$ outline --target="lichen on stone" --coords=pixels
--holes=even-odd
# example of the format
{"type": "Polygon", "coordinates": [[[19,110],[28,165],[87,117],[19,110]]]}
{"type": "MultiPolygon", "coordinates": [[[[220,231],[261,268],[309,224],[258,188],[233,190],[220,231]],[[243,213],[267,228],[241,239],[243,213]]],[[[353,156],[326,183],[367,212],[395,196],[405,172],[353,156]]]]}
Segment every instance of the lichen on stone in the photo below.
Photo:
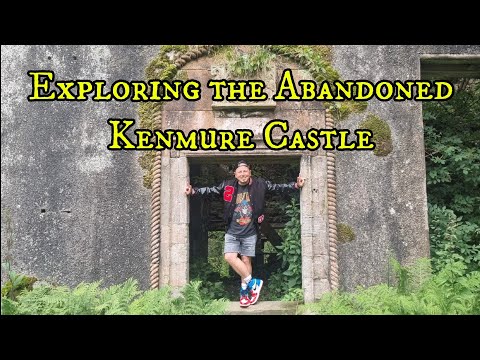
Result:
{"type": "Polygon", "coordinates": [[[353,230],[349,225],[342,223],[338,223],[337,226],[337,240],[341,243],[346,243],[355,240],[356,236],[353,230]]]}

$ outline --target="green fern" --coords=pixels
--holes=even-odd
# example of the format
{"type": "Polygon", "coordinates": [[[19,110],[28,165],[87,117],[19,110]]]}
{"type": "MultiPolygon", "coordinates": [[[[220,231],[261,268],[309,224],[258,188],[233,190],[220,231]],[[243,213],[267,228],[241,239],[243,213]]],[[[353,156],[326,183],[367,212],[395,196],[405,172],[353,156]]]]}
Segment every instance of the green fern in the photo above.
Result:
{"type": "Polygon", "coordinates": [[[153,289],[145,291],[142,295],[133,301],[129,306],[128,313],[132,315],[173,315],[178,314],[178,309],[181,304],[181,300],[172,298],[172,291],[169,286],[165,286],[159,289],[153,289]]]}
{"type": "Polygon", "coordinates": [[[365,288],[360,287],[354,293],[337,292],[327,293],[318,301],[312,304],[304,305],[303,311],[308,311],[319,314],[387,314],[418,315],[480,314],[480,271],[474,271],[466,274],[467,267],[464,263],[456,262],[449,264],[437,274],[432,274],[429,259],[419,259],[416,263],[410,266],[401,266],[397,261],[392,261],[399,278],[396,286],[390,286],[386,284],[381,284],[365,288]]]}
{"type": "Polygon", "coordinates": [[[68,303],[67,304],[66,313],[69,315],[79,314],[86,315],[94,315],[98,314],[96,308],[99,302],[98,295],[99,290],[101,282],[99,281],[92,283],[81,283],[70,292],[66,291],[68,303]]]}
{"type": "Polygon", "coordinates": [[[18,304],[17,302],[6,297],[1,296],[1,315],[14,315],[18,313],[17,306],[18,308],[18,304]]]}
{"type": "Polygon", "coordinates": [[[218,299],[211,301],[205,301],[202,297],[200,290],[201,285],[201,281],[192,281],[185,286],[182,292],[185,301],[184,301],[182,311],[183,314],[199,314],[208,315],[206,314],[217,315],[222,314],[226,311],[227,301],[224,299],[218,299]]]}
{"type": "Polygon", "coordinates": [[[157,315],[198,314],[221,314],[225,312],[227,303],[224,299],[212,301],[203,298],[199,290],[201,282],[191,282],[185,286],[180,297],[173,297],[171,287],[165,286],[158,290],[150,290],[143,292],[139,290],[137,281],[131,278],[119,285],[114,285],[104,289],[100,289],[100,282],[88,283],[81,283],[72,290],[64,286],[55,287],[50,285],[39,286],[31,291],[22,291],[15,301],[2,296],[2,314],[47,315],[157,315]]]}
{"type": "Polygon", "coordinates": [[[96,308],[96,312],[100,314],[111,315],[124,315],[129,313],[129,306],[134,299],[141,293],[138,289],[138,281],[131,278],[119,285],[114,285],[102,291],[99,296],[99,304],[96,308]]]}

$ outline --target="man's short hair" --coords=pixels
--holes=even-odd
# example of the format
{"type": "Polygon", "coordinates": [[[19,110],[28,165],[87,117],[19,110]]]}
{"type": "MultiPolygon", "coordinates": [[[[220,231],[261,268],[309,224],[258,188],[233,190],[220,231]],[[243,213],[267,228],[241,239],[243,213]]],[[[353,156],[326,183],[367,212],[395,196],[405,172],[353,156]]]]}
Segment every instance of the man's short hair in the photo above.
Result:
{"type": "Polygon", "coordinates": [[[240,160],[236,165],[234,170],[235,170],[239,167],[241,166],[245,166],[249,169],[250,169],[250,165],[244,160],[240,160]]]}

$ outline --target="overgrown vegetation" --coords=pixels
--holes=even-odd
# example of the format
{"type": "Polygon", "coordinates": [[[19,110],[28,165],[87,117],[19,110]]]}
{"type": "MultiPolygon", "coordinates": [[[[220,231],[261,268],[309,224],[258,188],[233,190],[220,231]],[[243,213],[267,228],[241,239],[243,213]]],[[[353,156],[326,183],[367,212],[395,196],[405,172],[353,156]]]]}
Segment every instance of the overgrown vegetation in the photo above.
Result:
{"type": "Polygon", "coordinates": [[[397,277],[397,286],[390,286],[384,283],[366,288],[360,286],[357,291],[352,293],[342,292],[336,292],[325,294],[318,302],[301,306],[299,311],[303,313],[349,315],[364,314],[438,315],[471,314],[480,314],[480,271],[467,272],[467,268],[463,262],[454,262],[450,263],[437,273],[433,274],[430,269],[428,259],[420,259],[412,266],[403,267],[394,260],[391,261],[397,277]]]}
{"type": "MultiPolygon", "coordinates": [[[[402,266],[392,258],[391,265],[395,274],[395,284],[381,284],[367,288],[363,287],[352,293],[336,292],[325,294],[320,301],[301,307],[303,312],[324,314],[480,314],[480,120],[480,81],[459,81],[455,95],[449,102],[429,102],[424,104],[425,140],[429,225],[430,229],[431,259],[420,259],[412,266],[402,266]]],[[[101,282],[83,283],[73,289],[63,286],[46,285],[34,286],[36,279],[13,271],[11,251],[14,237],[10,214],[7,210],[5,217],[6,253],[3,266],[7,280],[2,288],[1,314],[61,314],[65,315],[160,314],[223,314],[227,303],[225,299],[231,294],[225,286],[224,279],[235,277],[238,290],[238,277],[232,273],[220,255],[224,237],[217,234],[212,235],[213,246],[207,263],[192,264],[193,280],[181,290],[181,296],[175,296],[169,286],[157,290],[139,291],[136,280],[130,279],[122,284],[101,289],[101,282]]],[[[301,300],[303,296],[301,285],[300,211],[298,201],[295,197],[284,207],[289,219],[281,233],[283,244],[274,248],[281,265],[268,279],[264,300],[301,300]]],[[[307,47],[269,47],[275,53],[303,59],[300,63],[309,65],[316,79],[331,79],[337,75],[321,60],[326,56],[307,47]]],[[[171,52],[181,52],[186,48],[164,47],[160,58],[147,69],[147,78],[159,77],[171,80],[177,71],[167,59],[171,52]]],[[[262,55],[257,58],[253,56],[237,62],[238,71],[261,68],[268,59],[262,55]]],[[[152,121],[157,108],[149,104],[142,107],[141,115],[144,120],[152,121]]],[[[354,240],[354,232],[346,224],[339,224],[339,229],[349,230],[347,240],[354,240]]],[[[147,163],[151,161],[151,153],[142,159],[147,163]]],[[[145,126],[152,129],[153,122],[145,126]]]]}
{"type": "Polygon", "coordinates": [[[191,315],[197,314],[210,315],[219,315],[225,312],[227,303],[224,299],[214,300],[206,299],[200,292],[201,283],[197,281],[192,281],[184,287],[178,297],[173,296],[171,287],[165,286],[158,290],[139,291],[137,280],[129,279],[123,283],[102,289],[100,282],[88,283],[82,283],[73,289],[63,286],[44,285],[36,287],[29,291],[25,290],[20,293],[15,300],[2,296],[1,301],[1,315],[13,315],[17,314],[24,315],[191,315]]]}
{"type": "Polygon", "coordinates": [[[281,262],[281,266],[279,270],[271,275],[268,281],[270,292],[270,300],[299,301],[303,300],[301,264],[301,238],[300,215],[300,209],[299,202],[294,196],[285,207],[285,212],[289,217],[290,220],[286,223],[284,229],[282,229],[281,234],[283,241],[281,245],[277,246],[277,255],[281,262]]]}
{"type": "Polygon", "coordinates": [[[466,265],[468,271],[480,270],[480,80],[460,80],[456,85],[456,92],[453,98],[446,102],[428,102],[424,104],[425,142],[427,181],[427,191],[432,265],[434,270],[438,271],[452,262],[460,261],[466,265]]]}
{"type": "Polygon", "coordinates": [[[1,297],[6,297],[12,300],[15,300],[20,292],[25,289],[32,290],[34,283],[38,280],[34,277],[31,277],[14,271],[10,262],[6,261],[8,262],[3,263],[2,266],[8,279],[2,287],[1,292],[1,297]]]}
{"type": "Polygon", "coordinates": [[[227,72],[235,77],[246,78],[252,77],[263,70],[269,70],[273,59],[276,56],[263,47],[255,47],[251,53],[240,53],[236,47],[230,47],[226,54],[227,60],[227,72]]]}
{"type": "Polygon", "coordinates": [[[11,209],[7,208],[2,208],[2,220],[4,224],[5,234],[5,248],[3,253],[2,266],[3,271],[2,274],[2,282],[4,281],[1,291],[1,296],[13,300],[15,300],[18,294],[24,289],[31,290],[33,285],[38,280],[34,277],[28,276],[17,272],[13,270],[14,261],[12,251],[13,253],[14,237],[14,232],[11,209]]]}
{"type": "Polygon", "coordinates": [[[396,276],[396,285],[382,284],[365,288],[361,287],[353,293],[339,292],[325,294],[319,301],[302,307],[302,311],[318,314],[480,314],[480,137],[480,80],[457,81],[455,96],[447,102],[429,102],[424,104],[425,143],[427,180],[427,192],[431,253],[431,259],[419,259],[413,266],[402,266],[396,261],[392,259],[392,266],[396,276]]]}
{"type": "MultiPolygon", "coordinates": [[[[301,247],[300,224],[300,205],[297,197],[291,197],[290,202],[282,206],[282,210],[287,216],[289,220],[285,223],[285,227],[279,231],[283,241],[281,245],[274,247],[268,243],[268,252],[272,252],[273,258],[266,260],[266,264],[260,269],[254,267],[254,273],[266,280],[265,287],[262,297],[265,300],[303,301],[303,294],[301,276],[301,247]],[[280,265],[277,270],[272,264],[280,261],[280,265]]],[[[205,298],[212,299],[226,298],[233,301],[238,301],[239,281],[238,276],[223,259],[223,253],[224,231],[209,232],[209,238],[208,261],[206,262],[201,259],[195,259],[191,262],[190,271],[191,280],[203,281],[200,291],[205,298]]]]}
{"type": "MultiPolygon", "coordinates": [[[[224,259],[223,254],[223,250],[224,232],[216,231],[214,232],[209,232],[209,240],[208,257],[207,261],[200,259],[193,259],[190,265],[190,278],[194,281],[201,281],[200,293],[207,299],[211,299],[211,300],[223,298],[228,299],[234,299],[227,285],[231,280],[233,275],[228,264],[224,259]]],[[[235,273],[235,296],[238,291],[238,279],[235,273]]]]}

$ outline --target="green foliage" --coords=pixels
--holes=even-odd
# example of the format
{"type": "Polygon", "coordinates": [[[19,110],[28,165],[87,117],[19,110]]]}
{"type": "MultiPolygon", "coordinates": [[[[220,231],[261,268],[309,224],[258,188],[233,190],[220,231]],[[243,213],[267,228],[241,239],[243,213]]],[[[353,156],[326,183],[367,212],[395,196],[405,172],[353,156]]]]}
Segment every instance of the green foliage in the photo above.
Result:
{"type": "Polygon", "coordinates": [[[287,292],[281,299],[281,301],[292,301],[303,302],[304,298],[303,289],[299,288],[292,288],[287,291],[287,292]]]}
{"type": "Polygon", "coordinates": [[[129,313],[135,315],[173,315],[179,312],[177,309],[181,308],[182,300],[181,298],[176,298],[172,297],[172,291],[170,287],[166,286],[159,289],[153,289],[145,291],[142,295],[133,301],[129,306],[129,313]]]}
{"type": "MultiPolygon", "coordinates": [[[[177,68],[171,60],[170,55],[179,56],[188,50],[188,46],[184,45],[163,45],[158,54],[145,69],[145,77],[146,81],[159,79],[167,81],[174,80],[178,72],[177,68]]],[[[158,124],[156,123],[161,117],[163,102],[142,102],[139,106],[138,111],[140,128],[153,131],[158,129],[158,124]]],[[[144,187],[151,188],[153,180],[153,168],[155,155],[155,151],[146,151],[139,157],[138,162],[144,171],[143,182],[144,187]]]]}
{"type": "Polygon", "coordinates": [[[2,314],[41,315],[143,315],[156,314],[160,315],[181,314],[224,314],[227,304],[224,299],[211,301],[205,298],[200,292],[201,281],[191,282],[183,288],[179,297],[173,297],[171,288],[167,286],[157,290],[140,291],[136,280],[129,279],[122,284],[109,287],[104,289],[100,289],[100,282],[88,283],[82,283],[73,289],[63,286],[44,285],[34,288],[30,291],[22,291],[15,301],[2,296],[2,314]]]}
{"type": "Polygon", "coordinates": [[[190,279],[193,281],[202,281],[199,290],[203,297],[209,300],[238,298],[238,277],[233,271],[224,259],[223,251],[224,239],[224,231],[210,231],[208,234],[208,256],[206,260],[202,258],[192,258],[190,261],[190,279]],[[231,293],[230,283],[235,282],[235,291],[231,293]]]}
{"type": "Polygon", "coordinates": [[[457,216],[461,216],[464,221],[469,221],[476,224],[480,224],[480,90],[480,80],[478,80],[465,89],[457,90],[454,96],[447,102],[428,102],[424,105],[425,143],[428,199],[429,203],[453,210],[457,216]]]}
{"type": "Polygon", "coordinates": [[[421,259],[411,266],[403,267],[396,262],[392,261],[397,277],[397,286],[392,286],[381,284],[365,288],[360,286],[354,293],[340,292],[333,292],[325,294],[319,301],[301,306],[300,312],[320,314],[386,314],[419,315],[440,314],[444,315],[464,314],[469,315],[480,314],[480,271],[475,271],[468,273],[465,265],[460,262],[452,262],[435,274],[429,271],[428,259],[421,259]]]}
{"type": "Polygon", "coordinates": [[[132,303],[129,309],[129,314],[142,315],[220,315],[224,314],[227,306],[227,301],[223,299],[213,300],[205,299],[200,291],[201,285],[201,281],[191,281],[182,289],[181,296],[175,298],[172,294],[172,289],[167,286],[157,290],[148,290],[139,298],[132,303]]]}
{"type": "Polygon", "coordinates": [[[24,289],[31,290],[33,286],[33,284],[38,280],[34,277],[27,276],[23,274],[17,273],[11,268],[11,262],[6,262],[1,265],[7,275],[8,281],[2,286],[1,293],[1,297],[7,297],[12,300],[15,300],[18,294],[24,289]]]}
{"type": "Polygon", "coordinates": [[[300,215],[300,208],[298,200],[294,197],[292,197],[289,204],[285,205],[285,212],[290,220],[286,223],[281,235],[284,240],[282,244],[276,247],[278,257],[282,262],[280,269],[269,278],[269,287],[272,299],[282,299],[285,295],[288,298],[299,297],[300,292],[293,290],[297,289],[301,290],[302,283],[301,264],[301,238],[300,215]]]}
{"type": "Polygon", "coordinates": [[[408,266],[402,266],[397,260],[392,257],[390,260],[390,265],[393,270],[395,278],[393,282],[395,285],[398,293],[403,295],[413,293],[419,290],[422,286],[432,275],[432,268],[430,259],[424,258],[420,258],[414,263],[408,266]]]}
{"type": "Polygon", "coordinates": [[[457,81],[455,94],[449,101],[424,103],[425,146],[427,179],[427,189],[429,224],[432,264],[434,270],[439,271],[448,264],[459,261],[465,264],[467,271],[480,270],[480,102],[480,80],[457,81]]]}
{"type": "MultiPolygon", "coordinates": [[[[219,256],[215,260],[223,262],[227,266],[226,273],[222,268],[220,271],[225,273],[223,275],[208,262],[205,262],[200,259],[192,262],[190,266],[190,278],[194,281],[201,281],[202,284],[199,290],[202,295],[207,299],[215,300],[216,299],[229,298],[229,295],[224,283],[225,279],[229,277],[229,265],[223,260],[223,256],[219,256]]],[[[222,267],[226,266],[222,264],[222,267]]]]}
{"type": "Polygon", "coordinates": [[[201,281],[192,281],[185,286],[182,292],[184,299],[180,308],[182,314],[201,314],[205,315],[210,314],[215,315],[219,315],[224,313],[226,308],[227,303],[225,299],[208,300],[204,300],[199,290],[201,285],[201,281]]]}
{"type": "Polygon", "coordinates": [[[340,77],[338,73],[332,66],[330,60],[330,48],[323,46],[291,45],[272,45],[267,47],[274,53],[293,59],[297,61],[306,68],[307,68],[316,82],[320,84],[321,82],[326,81],[332,82],[336,80],[340,80],[340,77]]]}
{"type": "Polygon", "coordinates": [[[438,271],[450,263],[458,261],[464,263],[469,271],[480,269],[480,226],[474,223],[462,221],[461,218],[456,216],[453,210],[429,204],[428,206],[431,250],[432,262],[433,270],[438,271]]]}
{"type": "Polygon", "coordinates": [[[266,49],[262,47],[255,47],[251,53],[240,53],[236,48],[232,48],[226,53],[227,61],[227,71],[232,75],[236,77],[248,78],[255,76],[259,72],[263,70],[268,70],[275,56],[275,55],[270,52],[266,49]]]}
{"type": "MultiPolygon", "coordinates": [[[[307,69],[315,81],[319,84],[325,81],[332,83],[336,80],[341,80],[339,73],[332,65],[331,46],[317,45],[269,45],[255,46],[251,53],[241,53],[235,46],[229,45],[208,46],[208,54],[226,63],[228,71],[236,77],[252,77],[262,70],[269,68],[277,56],[296,61],[307,69]]],[[[195,50],[198,46],[172,45],[163,45],[158,54],[145,69],[145,81],[157,79],[170,80],[184,77],[186,73],[181,73],[174,63],[174,59],[191,50],[195,50]]],[[[158,122],[161,121],[161,115],[163,102],[144,102],[139,105],[139,127],[143,129],[156,130],[159,126],[158,122]]],[[[332,101],[324,102],[325,107],[331,109],[336,121],[343,120],[353,113],[359,113],[367,110],[367,102],[348,101],[332,101]]],[[[147,188],[151,188],[153,179],[153,164],[155,152],[150,151],[140,155],[139,162],[144,172],[143,184],[147,188]]]]}
{"type": "Polygon", "coordinates": [[[224,236],[225,236],[223,231],[211,231],[209,234],[208,244],[209,242],[208,251],[208,263],[211,267],[213,271],[217,273],[222,277],[230,277],[230,267],[228,263],[224,259],[224,236]]]}
{"type": "Polygon", "coordinates": [[[141,293],[137,286],[137,281],[130,278],[126,280],[123,284],[110,286],[106,289],[101,291],[98,298],[98,304],[96,307],[96,311],[98,311],[102,314],[109,315],[125,315],[129,313],[129,306],[135,298],[137,298],[141,293]]]}
{"type": "Polygon", "coordinates": [[[480,314],[480,194],[479,190],[480,178],[480,80],[458,82],[455,96],[447,102],[432,102],[424,103],[424,112],[428,207],[431,250],[431,260],[421,259],[411,266],[402,266],[395,260],[390,261],[395,274],[394,285],[381,284],[367,288],[360,288],[352,293],[338,292],[325,294],[318,302],[304,306],[301,310],[321,314],[480,314]]]}

